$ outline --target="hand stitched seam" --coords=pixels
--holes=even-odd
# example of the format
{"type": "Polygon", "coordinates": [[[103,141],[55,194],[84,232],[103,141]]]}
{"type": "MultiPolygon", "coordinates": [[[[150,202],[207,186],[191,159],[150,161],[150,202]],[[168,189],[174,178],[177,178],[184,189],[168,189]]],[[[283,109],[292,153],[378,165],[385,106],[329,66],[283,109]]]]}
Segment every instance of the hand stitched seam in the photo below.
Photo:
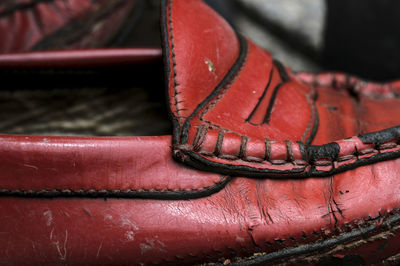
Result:
{"type": "Polygon", "coordinates": [[[389,92],[382,92],[374,90],[373,92],[364,91],[365,86],[369,84],[378,85],[375,83],[371,82],[358,78],[358,77],[345,74],[337,73],[319,73],[317,74],[304,72],[300,72],[295,75],[301,80],[301,81],[309,85],[320,86],[327,86],[332,87],[336,89],[345,89],[356,93],[359,95],[365,96],[371,98],[378,99],[382,99],[382,97],[386,98],[400,98],[400,92],[395,90],[395,86],[391,83],[385,83],[379,84],[380,88],[385,86],[389,86],[389,92]],[[319,77],[323,75],[333,75],[332,79],[327,83],[323,83],[319,81],[319,77]],[[337,83],[337,79],[336,75],[345,75],[346,79],[346,82],[340,86],[337,83]],[[310,75],[313,79],[310,81],[304,80],[301,76],[302,74],[306,75],[310,75]]]}
{"type": "MultiPolygon", "coordinates": [[[[203,122],[207,123],[209,126],[223,130],[230,133],[235,134],[241,137],[246,136],[247,135],[243,135],[237,132],[223,127],[217,124],[215,124],[210,121],[204,119],[203,116],[209,111],[216,106],[217,103],[227,91],[236,79],[238,77],[234,77],[236,78],[229,84],[222,94],[217,97],[217,98],[213,103],[209,105],[207,109],[200,114],[199,119],[203,122]]],[[[302,136],[301,141],[304,142],[307,135],[315,121],[316,113],[315,101],[312,101],[307,98],[308,103],[312,112],[308,126],[302,136]]],[[[312,97],[314,94],[314,92],[309,92],[311,93],[306,96],[312,97]]]]}
{"type": "MultiPolygon", "coordinates": [[[[210,157],[215,157],[226,160],[233,161],[243,161],[260,163],[267,162],[271,163],[273,165],[281,165],[289,163],[293,165],[300,165],[323,166],[330,166],[334,163],[342,163],[347,161],[351,161],[355,159],[360,160],[358,155],[351,154],[343,155],[337,158],[337,160],[321,159],[312,162],[308,161],[296,160],[274,160],[270,159],[271,145],[270,141],[266,141],[267,145],[269,144],[269,150],[266,149],[266,154],[265,158],[261,158],[257,157],[253,158],[249,158],[241,156],[228,154],[221,154],[217,155],[206,151],[195,152],[203,156],[210,157]]],[[[381,153],[381,151],[400,148],[400,145],[396,143],[386,143],[379,146],[379,150],[376,150],[369,148],[362,150],[357,151],[362,155],[376,155],[381,153]]],[[[187,146],[185,147],[182,146],[181,148],[187,148],[187,146]]]]}
{"type": "Polygon", "coordinates": [[[173,0],[169,0],[168,11],[168,24],[170,36],[170,48],[172,63],[173,85],[174,93],[173,98],[175,109],[176,114],[178,118],[179,119],[183,117],[180,115],[180,111],[181,111],[178,106],[179,103],[183,103],[183,101],[178,101],[178,96],[180,93],[177,89],[178,84],[177,80],[176,61],[174,38],[172,20],[172,10],[173,0]]]}
{"type": "MultiPolygon", "coordinates": [[[[223,127],[217,124],[215,124],[203,118],[204,115],[214,108],[217,104],[231,87],[239,76],[246,64],[247,63],[249,51],[247,51],[246,58],[240,68],[237,74],[228,84],[225,88],[216,98],[213,102],[209,103],[208,107],[201,113],[199,115],[199,120],[206,123],[210,126],[239,136],[243,139],[243,137],[249,138],[247,135],[243,135],[237,132],[223,127]]],[[[306,129],[300,141],[304,142],[312,126],[316,123],[315,118],[316,120],[316,113],[315,100],[311,100],[316,92],[312,86],[312,90],[307,96],[307,101],[311,111],[310,119],[306,129]]],[[[261,158],[252,158],[251,162],[252,161],[259,161],[261,158]]],[[[249,47],[246,49],[250,49],[249,47]]],[[[223,154],[220,155],[224,156],[223,154]]],[[[205,138],[202,139],[205,140],[205,138]]],[[[283,163],[278,163],[281,164],[283,163]]]]}
{"type": "MultiPolygon", "coordinates": [[[[213,109],[220,100],[226,93],[231,87],[240,75],[247,62],[249,55],[249,51],[250,47],[248,46],[247,45],[246,56],[246,57],[241,66],[239,70],[235,75],[233,78],[217,96],[212,102],[210,102],[205,110],[198,115],[198,116],[200,120],[206,122],[203,120],[203,116],[208,112],[213,109]]],[[[206,121],[209,123],[211,122],[206,121]]]]}
{"type": "Polygon", "coordinates": [[[215,96],[220,94],[223,89],[236,77],[240,71],[243,65],[243,62],[247,59],[248,53],[248,43],[246,39],[239,35],[237,35],[240,45],[239,53],[234,63],[231,67],[227,73],[220,82],[206,98],[200,102],[191,114],[187,117],[184,118],[187,119],[183,122],[182,126],[180,143],[185,145],[188,141],[189,134],[189,130],[191,126],[190,122],[193,118],[198,116],[198,113],[202,111],[205,106],[209,105],[212,100],[215,96]]]}
{"type": "MultiPolygon", "coordinates": [[[[311,87],[311,91],[310,93],[306,95],[306,99],[311,111],[310,119],[308,124],[305,130],[301,139],[299,140],[303,143],[305,143],[308,135],[312,127],[316,122],[317,124],[316,118],[316,114],[317,110],[315,105],[316,101],[311,99],[313,98],[313,97],[316,93],[314,86],[309,86],[311,87]]],[[[312,136],[310,136],[310,139],[306,141],[309,142],[305,144],[310,144],[312,141],[312,136]]]]}
{"type": "Polygon", "coordinates": [[[11,194],[9,193],[22,194],[39,194],[52,193],[69,194],[73,193],[80,194],[103,194],[107,193],[108,194],[125,193],[127,194],[135,192],[157,192],[161,193],[176,192],[188,192],[205,191],[211,189],[220,185],[226,182],[230,177],[228,176],[222,176],[218,182],[213,182],[213,185],[197,188],[174,188],[176,189],[168,188],[164,188],[158,189],[160,188],[144,189],[145,188],[137,189],[132,188],[126,189],[79,189],[61,188],[41,189],[14,189],[0,188],[0,194],[3,193],[11,194]]]}

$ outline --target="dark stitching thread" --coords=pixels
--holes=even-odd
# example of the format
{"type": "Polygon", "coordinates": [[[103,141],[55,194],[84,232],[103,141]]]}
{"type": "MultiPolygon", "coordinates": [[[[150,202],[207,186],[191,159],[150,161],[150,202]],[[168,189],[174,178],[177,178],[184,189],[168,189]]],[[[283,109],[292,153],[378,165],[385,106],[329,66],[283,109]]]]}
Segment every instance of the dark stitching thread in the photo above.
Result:
{"type": "Polygon", "coordinates": [[[178,100],[178,95],[182,92],[178,92],[177,87],[179,85],[177,81],[176,62],[176,58],[174,40],[173,30],[172,21],[172,10],[173,0],[169,0],[168,11],[168,22],[170,37],[171,48],[171,52],[172,56],[171,57],[172,61],[173,79],[173,84],[174,94],[173,99],[174,97],[174,103],[176,114],[178,118],[178,119],[183,117],[180,114],[181,109],[179,109],[178,104],[183,102],[183,100],[181,101],[178,100]]]}
{"type": "Polygon", "coordinates": [[[310,107],[311,115],[309,122],[306,128],[300,141],[304,143],[305,142],[309,145],[312,140],[311,135],[309,140],[306,141],[307,136],[308,135],[310,131],[312,126],[316,123],[317,123],[316,119],[316,115],[317,109],[316,111],[315,101],[311,101],[311,99],[310,99],[316,92],[315,88],[313,86],[309,86],[311,87],[311,91],[308,95],[307,93],[306,99],[309,106],[310,107]]]}
{"type": "MultiPolygon", "coordinates": [[[[354,169],[361,166],[369,165],[373,163],[396,159],[400,156],[400,148],[394,151],[391,149],[387,152],[381,153],[381,151],[355,161],[351,161],[347,164],[336,165],[337,159],[336,152],[340,151],[331,145],[335,144],[338,149],[339,145],[336,143],[331,143],[320,146],[309,146],[307,149],[309,164],[299,164],[305,167],[296,167],[297,161],[292,164],[295,166],[290,169],[272,169],[264,164],[264,168],[240,164],[231,164],[224,162],[223,163],[205,158],[201,154],[192,152],[191,150],[180,150],[185,155],[184,162],[196,168],[200,168],[204,170],[215,172],[232,176],[263,177],[276,178],[290,178],[323,177],[328,177],[334,174],[343,172],[354,169]],[[318,160],[315,158],[334,158],[334,161],[328,161],[331,168],[319,169],[317,167],[319,162],[328,162],[325,160],[318,160]],[[318,157],[320,153],[323,157],[318,157]],[[335,152],[335,154],[330,153],[335,152]]],[[[282,160],[277,163],[281,164],[282,160]]],[[[270,163],[276,163],[274,161],[270,163]]],[[[238,160],[237,156],[235,159],[238,160]]]]}
{"type": "MultiPolygon", "coordinates": [[[[209,125],[217,126],[223,129],[223,128],[218,125],[215,125],[209,121],[203,119],[203,116],[213,109],[219,101],[226,93],[231,87],[240,75],[247,62],[248,58],[249,50],[250,49],[247,45],[246,50],[246,56],[241,65],[239,69],[235,75],[229,82],[222,91],[222,93],[218,94],[218,95],[215,100],[209,103],[207,108],[199,115],[199,119],[204,122],[211,124],[209,125]]],[[[229,129],[224,129],[227,130],[229,129]]]]}
{"type": "MultiPolygon", "coordinates": [[[[332,238],[326,239],[327,235],[325,230],[321,229],[320,232],[313,232],[312,235],[314,235],[318,238],[316,242],[307,243],[299,246],[288,246],[281,250],[273,251],[257,257],[233,262],[230,264],[234,266],[239,265],[243,266],[250,265],[262,265],[286,258],[308,254],[324,249],[328,249],[343,243],[354,241],[359,237],[364,236],[368,234],[372,234],[371,237],[378,235],[381,228],[385,228],[387,233],[392,231],[392,227],[400,223],[400,216],[398,209],[394,208],[386,218],[386,222],[381,225],[377,225],[377,220],[381,219],[383,215],[379,214],[373,218],[369,217],[369,219],[362,219],[362,223],[366,226],[360,226],[360,220],[355,221],[351,224],[344,224],[344,227],[337,228],[329,234],[332,238]],[[333,235],[336,232],[341,234],[337,236],[333,235]],[[346,232],[348,228],[351,232],[346,232]]],[[[302,238],[307,238],[308,236],[303,232],[302,238]]],[[[287,240],[280,240],[281,243],[287,242],[287,240]]],[[[297,239],[294,237],[289,235],[289,238],[297,239]]],[[[270,245],[272,243],[266,242],[270,245]]]]}
{"type": "Polygon", "coordinates": [[[196,151],[200,151],[202,147],[208,131],[208,127],[205,125],[201,125],[197,127],[197,131],[193,142],[193,150],[196,151]]]}
{"type": "Polygon", "coordinates": [[[217,95],[234,79],[240,72],[244,64],[247,59],[248,53],[248,44],[246,39],[239,35],[237,35],[240,45],[240,49],[238,57],[235,62],[221,81],[217,86],[195,109],[186,119],[183,124],[182,129],[181,135],[181,139],[180,144],[186,144],[188,140],[188,132],[191,126],[190,120],[197,115],[201,110],[203,108],[217,95]]]}
{"type": "Polygon", "coordinates": [[[267,161],[269,161],[270,160],[272,155],[271,152],[271,143],[269,139],[266,138],[264,139],[265,143],[265,155],[264,159],[267,161]]]}
{"type": "Polygon", "coordinates": [[[123,190],[119,189],[77,189],[63,188],[41,189],[14,189],[0,188],[0,196],[36,197],[112,197],[123,198],[146,197],[148,193],[148,198],[156,198],[158,193],[159,199],[166,198],[178,198],[182,194],[188,198],[193,198],[202,197],[205,195],[195,195],[197,194],[190,195],[190,193],[195,193],[206,192],[215,189],[218,191],[224,187],[232,178],[228,176],[221,176],[219,182],[213,182],[213,185],[197,188],[161,188],[143,189],[145,188],[136,189],[132,188],[123,190]]]}
{"type": "Polygon", "coordinates": [[[241,141],[239,153],[239,158],[244,159],[248,158],[247,157],[247,147],[248,137],[246,136],[241,136],[241,141]]]}
{"type": "Polygon", "coordinates": [[[292,142],[289,140],[287,140],[286,142],[285,140],[287,152],[287,156],[286,161],[289,162],[293,162],[294,160],[293,150],[292,146],[292,142]]]}
{"type": "Polygon", "coordinates": [[[245,121],[246,122],[248,122],[253,125],[257,125],[250,122],[249,122],[254,114],[265,97],[267,91],[271,84],[274,71],[274,66],[272,66],[269,76],[269,79],[265,89],[264,90],[255,107],[252,111],[248,117],[245,121]]]}
{"type": "Polygon", "coordinates": [[[308,138],[304,141],[301,143],[305,143],[305,145],[310,145],[314,139],[318,129],[319,125],[319,115],[318,110],[316,106],[316,102],[318,97],[318,93],[315,89],[314,91],[313,100],[311,104],[310,105],[312,112],[314,116],[312,119],[314,122],[313,126],[311,127],[311,131],[309,134],[308,138]]]}
{"type": "MultiPolygon", "coordinates": [[[[222,94],[221,94],[200,114],[199,119],[205,123],[209,124],[209,126],[217,128],[221,130],[235,134],[242,138],[246,136],[239,133],[225,128],[221,126],[204,119],[203,116],[209,111],[216,106],[218,102],[238,77],[239,76],[247,61],[247,56],[238,74],[228,85],[222,94]]],[[[311,102],[310,98],[315,94],[315,90],[312,90],[307,96],[307,100],[309,104],[311,111],[311,117],[306,131],[303,135],[302,139],[306,137],[312,126],[318,123],[315,119],[317,116],[316,112],[315,101],[311,102]]],[[[287,73],[279,61],[273,61],[281,67],[277,67],[283,81],[287,82],[287,80],[290,80],[287,73]]],[[[263,162],[258,158],[250,158],[249,161],[263,162]]],[[[307,142],[311,142],[313,138],[312,133],[307,141],[307,142]]],[[[223,159],[233,160],[233,157],[229,158],[221,154],[225,158],[223,159]]],[[[280,83],[277,87],[284,84],[285,83],[280,83]]],[[[271,101],[270,104],[268,108],[271,108],[271,101]]],[[[246,157],[243,157],[243,160],[246,160],[246,157]]],[[[275,88],[276,91],[280,88],[275,88]]],[[[272,108],[267,114],[271,112],[272,108]]],[[[278,163],[282,165],[282,162],[278,163]]],[[[271,72],[272,74],[272,69],[271,72]]]]}
{"type": "Polygon", "coordinates": [[[287,83],[290,82],[290,78],[286,71],[286,70],[282,64],[277,60],[275,60],[273,61],[277,69],[279,74],[282,81],[282,82],[278,84],[275,88],[273,92],[269,103],[264,121],[265,124],[269,124],[270,118],[274,105],[277,95],[281,87],[287,83]]]}
{"type": "Polygon", "coordinates": [[[274,90],[269,103],[268,106],[267,111],[265,117],[262,123],[269,124],[270,120],[270,116],[271,116],[274,105],[275,100],[280,89],[285,83],[281,83],[277,85],[274,90]]]}
{"type": "Polygon", "coordinates": [[[341,73],[314,73],[300,72],[295,75],[302,81],[307,84],[317,86],[328,86],[332,87],[336,89],[342,89],[344,88],[354,95],[355,94],[365,96],[370,98],[381,99],[383,95],[386,98],[400,98],[400,93],[395,90],[395,86],[391,83],[387,83],[379,84],[367,81],[351,75],[343,74],[345,78],[345,83],[339,86],[336,75],[338,74],[341,75],[341,73]],[[365,88],[370,82],[374,85],[378,85],[382,87],[387,85],[389,88],[389,92],[385,92],[385,93],[377,91],[373,91],[372,94],[364,91],[363,88],[365,88]],[[332,75],[332,80],[328,83],[322,83],[318,80],[320,75],[332,75]],[[304,80],[301,76],[302,74],[310,75],[312,79],[311,81],[304,80]],[[353,78],[355,81],[350,80],[353,78]]]}
{"type": "MultiPolygon", "coordinates": [[[[217,157],[219,158],[233,161],[238,160],[254,162],[254,159],[260,159],[260,162],[266,161],[272,164],[280,165],[288,163],[294,164],[295,160],[288,160],[290,159],[282,160],[271,160],[271,141],[265,139],[266,147],[265,154],[265,158],[253,158],[249,161],[247,157],[243,157],[242,148],[245,142],[247,142],[247,136],[241,136],[242,140],[241,142],[240,155],[237,156],[228,154],[220,154],[218,155],[200,151],[198,154],[203,155],[209,157],[217,157]]],[[[324,166],[331,165],[335,162],[341,162],[350,161],[355,159],[360,160],[357,155],[351,154],[346,155],[342,155],[336,159],[325,158],[313,161],[304,161],[309,165],[320,166],[324,166]]],[[[396,143],[388,143],[379,146],[378,149],[374,149],[368,148],[364,150],[358,151],[364,155],[369,155],[373,156],[381,153],[381,151],[393,149],[400,148],[400,145],[396,143]]],[[[190,148],[190,146],[181,145],[180,148],[190,148]]],[[[302,163],[297,160],[296,164],[302,163]]],[[[387,153],[393,153],[391,152],[384,152],[387,153]]],[[[288,140],[284,141],[288,143],[288,140]]]]}
{"type": "MultiPolygon", "coordinates": [[[[304,161],[295,160],[294,165],[310,165],[312,169],[309,169],[307,176],[316,174],[323,175],[345,170],[379,161],[397,158],[396,155],[399,154],[399,150],[390,152],[381,153],[381,150],[398,148],[399,146],[397,142],[382,145],[382,142],[388,141],[394,138],[398,139],[397,131],[400,131],[400,126],[380,131],[365,134],[359,136],[359,137],[363,143],[376,143],[375,149],[368,148],[358,151],[359,154],[368,155],[372,155],[367,158],[360,158],[352,154],[343,155],[338,158],[328,158],[328,160],[319,158],[317,160],[308,158],[304,161]],[[351,161],[356,160],[350,164],[336,167],[335,163],[340,162],[351,161]],[[331,166],[331,170],[317,170],[314,166],[331,166]]],[[[279,165],[286,162],[281,160],[279,161],[271,161],[269,157],[264,159],[256,158],[238,158],[237,156],[227,155],[220,155],[218,158],[230,160],[240,160],[252,162],[262,162],[266,160],[273,164],[279,165]]],[[[302,169],[293,169],[288,172],[283,170],[260,169],[244,166],[238,166],[236,171],[242,170],[249,174],[250,169],[255,172],[260,171],[270,170],[270,174],[285,173],[291,173],[295,170],[297,171],[302,169]]],[[[331,144],[326,144],[319,146],[306,146],[306,150],[323,150],[331,144]]],[[[218,163],[215,162],[215,167],[220,167],[218,163]]],[[[200,163],[199,158],[193,158],[200,163]]],[[[200,153],[201,155],[210,156],[210,155],[200,153]]],[[[194,161],[188,161],[188,162],[197,164],[194,161]]],[[[229,169],[233,167],[232,165],[228,165],[229,169]]],[[[315,113],[317,119],[319,113],[315,113]]],[[[335,141],[334,143],[340,148],[338,144],[335,141]]],[[[301,155],[304,157],[304,150],[301,155]]],[[[307,170],[303,167],[303,171],[307,170]]],[[[266,146],[266,153],[268,152],[266,146]]],[[[224,167],[228,167],[225,164],[224,167]]]]}
{"type": "Polygon", "coordinates": [[[222,149],[223,141],[225,133],[223,130],[220,130],[218,133],[217,143],[216,144],[214,152],[215,155],[218,156],[221,154],[222,154],[222,149]]]}
{"type": "Polygon", "coordinates": [[[178,119],[173,109],[172,100],[171,96],[169,92],[170,84],[170,77],[172,72],[171,68],[170,43],[170,38],[168,30],[168,0],[162,0],[161,3],[161,20],[160,18],[161,25],[162,43],[163,51],[165,51],[165,56],[163,57],[164,65],[164,69],[166,74],[164,78],[165,78],[165,87],[168,88],[166,91],[168,95],[168,100],[170,104],[168,104],[168,112],[171,118],[173,126],[173,138],[172,140],[173,144],[179,143],[180,133],[180,124],[178,119]]]}
{"type": "Polygon", "coordinates": [[[283,83],[285,83],[291,81],[291,80],[285,68],[282,63],[278,60],[274,59],[273,61],[275,65],[276,66],[283,83]]]}

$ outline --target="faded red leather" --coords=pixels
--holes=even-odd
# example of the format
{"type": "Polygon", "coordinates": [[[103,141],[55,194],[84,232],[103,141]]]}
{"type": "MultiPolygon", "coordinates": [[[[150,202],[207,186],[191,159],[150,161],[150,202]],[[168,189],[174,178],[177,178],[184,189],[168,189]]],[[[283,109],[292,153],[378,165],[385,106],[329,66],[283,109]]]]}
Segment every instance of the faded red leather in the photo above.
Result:
{"type": "MultiPolygon", "coordinates": [[[[177,262],[186,264],[239,256],[248,256],[255,252],[273,252],[283,248],[317,241],[366,227],[371,224],[384,225],[393,217],[398,207],[400,187],[397,181],[399,160],[390,161],[367,167],[361,167],[330,178],[320,178],[296,180],[285,180],[234,178],[225,186],[226,177],[185,168],[172,161],[169,152],[170,137],[124,138],[85,138],[18,136],[3,135],[1,151],[1,201],[0,206],[2,230],[0,246],[2,260],[12,263],[22,263],[27,260],[35,264],[42,261],[74,264],[99,262],[116,264],[177,262]],[[193,200],[157,199],[156,193],[161,199],[169,192],[187,192],[206,191],[223,183],[222,191],[193,200]],[[30,197],[21,199],[22,194],[30,197]]],[[[360,253],[364,260],[373,263],[398,252],[393,246],[398,243],[397,224],[392,224],[393,228],[388,232],[382,228],[380,234],[364,235],[372,245],[380,242],[391,244],[375,253],[360,253]]],[[[350,254],[363,246],[356,241],[347,251],[345,245],[334,251],[336,255],[350,254]]]]}
{"type": "Polygon", "coordinates": [[[0,257],[9,264],[50,262],[64,264],[192,264],[206,262],[230,262],[240,265],[283,263],[314,264],[331,255],[338,258],[354,255],[365,264],[398,263],[400,228],[400,161],[397,157],[398,145],[397,128],[378,134],[370,132],[397,126],[399,109],[397,82],[384,85],[363,82],[340,74],[294,74],[273,61],[270,55],[250,42],[236,36],[226,23],[200,0],[164,0],[164,34],[168,65],[168,89],[175,127],[174,137],[90,138],[23,136],[1,135],[0,186],[0,257]],[[250,165],[249,175],[244,176],[234,168],[212,167],[212,161],[222,164],[250,165]],[[176,157],[206,171],[199,171],[172,160],[170,142],[176,157]],[[281,171],[312,168],[311,177],[281,171]],[[276,170],[273,175],[260,171],[255,179],[252,171],[263,168],[276,170]],[[217,93],[206,99],[223,80],[228,80],[217,93]],[[192,163],[197,154],[207,160],[201,164],[192,163]],[[242,60],[231,76],[230,71],[236,60],[242,60]],[[240,46],[248,42],[247,53],[240,53],[240,46]],[[227,169],[232,172],[232,176],[216,174],[227,169]],[[274,91],[276,95],[273,108],[269,108],[274,91]],[[342,165],[351,167],[331,172],[342,165]],[[268,125],[263,123],[269,111],[268,125]],[[274,90],[279,83],[283,83],[278,90],[274,90]]]}
{"type": "Polygon", "coordinates": [[[198,171],[183,167],[174,162],[170,155],[169,147],[171,140],[169,136],[155,137],[114,137],[110,138],[92,137],[44,137],[38,136],[0,135],[3,144],[0,148],[0,152],[3,158],[0,164],[1,180],[1,186],[14,190],[29,193],[29,190],[38,191],[42,190],[45,195],[46,190],[63,193],[64,190],[77,191],[83,190],[87,191],[91,190],[95,193],[103,190],[113,193],[119,189],[122,193],[147,192],[193,192],[210,188],[222,182],[227,178],[220,175],[198,171]],[[21,154],[25,155],[21,162],[21,154]]]}
{"type": "MultiPolygon", "coordinates": [[[[311,74],[296,75],[273,59],[269,53],[258,47],[250,41],[235,35],[232,29],[227,29],[225,22],[220,22],[221,26],[213,25],[219,21],[208,16],[215,13],[210,9],[201,14],[199,6],[206,8],[197,1],[171,1],[166,8],[165,26],[169,65],[169,92],[171,109],[174,116],[175,126],[174,151],[176,158],[198,168],[234,175],[289,177],[325,176],[348,170],[362,164],[367,164],[400,156],[397,140],[400,136],[397,115],[399,102],[398,96],[400,89],[398,82],[383,84],[370,84],[345,75],[326,74],[313,78],[311,74]],[[178,27],[195,18],[205,19],[197,34],[188,34],[178,27]],[[192,5],[197,9],[196,18],[192,14],[188,20],[179,11],[187,5],[192,5]],[[208,36],[210,28],[219,29],[226,42],[218,42],[208,36]],[[367,134],[389,128],[386,137],[373,142],[366,139],[376,138],[367,134]],[[191,52],[198,42],[198,38],[206,40],[205,47],[199,46],[195,53],[191,52]],[[225,43],[236,45],[238,50],[224,48],[225,43]],[[194,80],[192,73],[200,73],[201,82],[194,80]],[[228,74],[219,76],[218,69],[228,74]],[[232,55],[237,57],[232,65],[232,55]],[[223,55],[219,59],[214,53],[223,55]],[[394,114],[387,117],[386,113],[394,114]],[[192,38],[186,36],[197,36],[192,38]]],[[[194,32],[199,25],[189,28],[194,32]]]]}
{"type": "Polygon", "coordinates": [[[66,1],[62,0],[53,0],[49,1],[37,0],[16,0],[12,1],[3,1],[0,5],[0,54],[7,53],[23,52],[32,50],[92,48],[101,47],[112,39],[119,30],[136,4],[136,1],[129,1],[113,0],[109,1],[71,0],[66,1]],[[58,36],[54,39],[54,33],[58,36]]]}

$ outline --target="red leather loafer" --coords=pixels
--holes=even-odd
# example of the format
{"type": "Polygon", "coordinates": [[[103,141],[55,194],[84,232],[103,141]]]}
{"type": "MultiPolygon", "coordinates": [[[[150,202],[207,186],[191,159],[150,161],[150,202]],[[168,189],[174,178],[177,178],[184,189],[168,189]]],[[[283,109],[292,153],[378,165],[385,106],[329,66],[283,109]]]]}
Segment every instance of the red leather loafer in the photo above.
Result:
{"type": "Polygon", "coordinates": [[[242,265],[281,264],[305,264],[349,262],[356,264],[395,264],[399,259],[400,197],[399,104],[399,83],[377,84],[340,74],[323,74],[293,73],[252,42],[234,32],[228,24],[200,0],[170,0],[162,2],[162,25],[168,97],[174,129],[173,136],[112,138],[88,137],[55,137],[2,135],[0,149],[0,225],[0,256],[5,264],[38,264],[44,262],[56,264],[192,264],[208,262],[242,265]]]}

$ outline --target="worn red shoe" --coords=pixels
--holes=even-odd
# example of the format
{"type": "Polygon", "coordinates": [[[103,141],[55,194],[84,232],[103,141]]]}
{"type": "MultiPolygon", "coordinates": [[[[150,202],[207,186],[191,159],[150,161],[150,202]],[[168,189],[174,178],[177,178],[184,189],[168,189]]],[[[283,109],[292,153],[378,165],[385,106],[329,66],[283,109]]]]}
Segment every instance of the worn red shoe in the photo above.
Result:
{"type": "Polygon", "coordinates": [[[119,37],[118,36],[124,35],[126,28],[131,28],[130,22],[134,22],[134,12],[140,11],[141,0],[133,0],[129,1],[121,0],[100,1],[80,0],[8,0],[0,2],[0,34],[2,42],[0,44],[0,53],[11,53],[42,50],[96,48],[112,45],[119,37]]]}
{"type": "Polygon", "coordinates": [[[400,259],[400,213],[400,172],[399,83],[378,84],[365,82],[342,74],[322,74],[294,73],[273,59],[270,54],[238,34],[210,8],[200,0],[163,0],[162,25],[168,94],[174,130],[173,136],[113,138],[55,137],[2,135],[0,149],[0,224],[0,256],[5,264],[37,264],[45,262],[67,264],[191,264],[213,262],[238,265],[339,263],[368,264],[394,264],[400,259]]]}
{"type": "Polygon", "coordinates": [[[130,35],[135,32],[138,23],[145,13],[148,3],[144,0],[113,0],[109,1],[69,0],[15,0],[0,2],[0,68],[47,68],[88,67],[120,65],[161,60],[161,50],[157,48],[131,48],[130,42],[130,35]]]}

